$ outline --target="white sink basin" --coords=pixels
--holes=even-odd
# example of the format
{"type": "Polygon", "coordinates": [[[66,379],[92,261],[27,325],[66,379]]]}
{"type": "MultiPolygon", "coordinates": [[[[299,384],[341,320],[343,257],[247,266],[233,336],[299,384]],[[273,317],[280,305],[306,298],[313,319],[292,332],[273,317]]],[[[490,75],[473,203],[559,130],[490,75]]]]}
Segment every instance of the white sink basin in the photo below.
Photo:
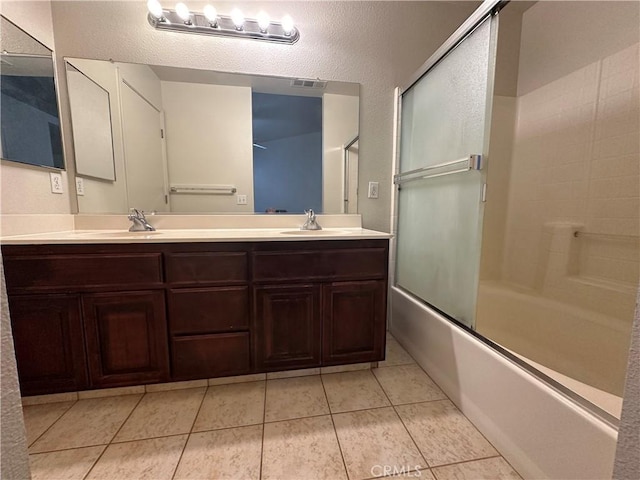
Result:
{"type": "Polygon", "coordinates": [[[341,231],[329,230],[293,230],[289,231],[284,231],[280,234],[287,235],[295,235],[310,236],[333,235],[344,235],[348,232],[341,231]]]}

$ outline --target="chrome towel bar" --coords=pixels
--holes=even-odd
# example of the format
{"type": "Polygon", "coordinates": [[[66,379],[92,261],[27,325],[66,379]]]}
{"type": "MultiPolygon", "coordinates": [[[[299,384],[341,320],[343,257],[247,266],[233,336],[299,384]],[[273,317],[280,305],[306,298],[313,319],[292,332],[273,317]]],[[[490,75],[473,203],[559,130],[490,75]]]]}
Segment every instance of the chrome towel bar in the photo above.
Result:
{"type": "Polygon", "coordinates": [[[420,168],[401,173],[394,176],[394,184],[398,185],[420,179],[432,178],[452,174],[465,172],[471,170],[482,170],[482,154],[472,154],[467,157],[460,159],[420,168]],[[437,171],[440,169],[458,165],[462,167],[453,170],[437,171]]]}
{"type": "Polygon", "coordinates": [[[233,195],[237,190],[235,186],[231,185],[172,185],[170,188],[170,193],[175,194],[198,194],[221,195],[233,195]]]}

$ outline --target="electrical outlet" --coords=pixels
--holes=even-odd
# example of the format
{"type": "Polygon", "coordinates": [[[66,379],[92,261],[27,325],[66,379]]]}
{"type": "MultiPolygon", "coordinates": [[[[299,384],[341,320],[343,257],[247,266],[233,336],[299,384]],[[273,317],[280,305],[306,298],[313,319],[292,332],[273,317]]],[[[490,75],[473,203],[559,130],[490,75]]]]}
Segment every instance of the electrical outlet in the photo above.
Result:
{"type": "Polygon", "coordinates": [[[84,186],[83,178],[76,177],[75,182],[76,180],[76,194],[79,196],[84,196],[85,193],[84,186]]]}
{"type": "Polygon", "coordinates": [[[51,193],[60,194],[64,193],[64,191],[62,179],[62,175],[59,173],[50,172],[51,193]]]}
{"type": "Polygon", "coordinates": [[[379,183],[377,182],[369,182],[368,187],[368,198],[373,199],[377,199],[378,197],[379,187],[379,183]]]}
{"type": "Polygon", "coordinates": [[[247,195],[236,195],[237,206],[238,205],[247,205],[247,195]]]}

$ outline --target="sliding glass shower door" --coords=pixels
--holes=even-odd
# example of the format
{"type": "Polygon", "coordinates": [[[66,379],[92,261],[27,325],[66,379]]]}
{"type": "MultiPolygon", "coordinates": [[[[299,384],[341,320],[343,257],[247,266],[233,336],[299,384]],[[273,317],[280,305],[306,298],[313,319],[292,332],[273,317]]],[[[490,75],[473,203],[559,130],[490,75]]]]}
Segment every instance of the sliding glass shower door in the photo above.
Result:
{"type": "Polygon", "coordinates": [[[485,175],[482,168],[488,146],[488,133],[494,72],[497,17],[487,17],[460,43],[443,57],[416,82],[402,93],[401,100],[399,173],[393,178],[399,189],[398,205],[396,285],[416,296],[469,327],[473,326],[476,306],[485,184],[485,175]]]}

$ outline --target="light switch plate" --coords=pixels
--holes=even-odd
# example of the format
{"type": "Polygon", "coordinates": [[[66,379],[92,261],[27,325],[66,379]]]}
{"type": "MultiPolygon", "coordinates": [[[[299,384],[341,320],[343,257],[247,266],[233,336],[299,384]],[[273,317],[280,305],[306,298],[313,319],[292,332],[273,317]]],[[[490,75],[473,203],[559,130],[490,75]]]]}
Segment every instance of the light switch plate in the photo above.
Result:
{"type": "Polygon", "coordinates": [[[247,205],[247,195],[236,195],[237,205],[247,205]]]}
{"type": "Polygon", "coordinates": [[[51,193],[60,194],[64,193],[64,189],[62,179],[62,175],[59,173],[50,172],[51,193]]]}
{"type": "Polygon", "coordinates": [[[376,199],[378,198],[379,188],[379,183],[377,182],[369,182],[368,187],[368,198],[372,199],[376,199]]]}
{"type": "Polygon", "coordinates": [[[76,180],[76,192],[78,196],[84,196],[85,192],[84,189],[84,185],[83,178],[76,177],[75,182],[76,180]]]}

